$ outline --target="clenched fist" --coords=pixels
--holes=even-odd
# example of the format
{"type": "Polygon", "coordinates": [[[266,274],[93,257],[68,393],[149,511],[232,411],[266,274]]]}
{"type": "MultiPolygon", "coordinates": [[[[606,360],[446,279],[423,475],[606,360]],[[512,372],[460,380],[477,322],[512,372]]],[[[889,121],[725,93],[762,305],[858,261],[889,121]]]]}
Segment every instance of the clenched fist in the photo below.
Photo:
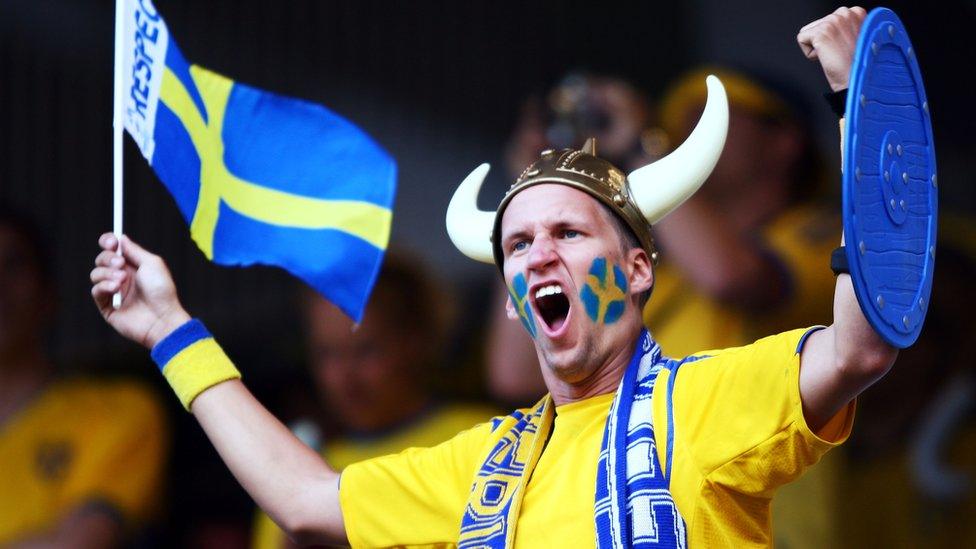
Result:
{"type": "Polygon", "coordinates": [[[841,7],[831,14],[802,27],[797,36],[797,40],[806,58],[819,61],[830,86],[833,92],[848,88],[850,71],[860,29],[866,15],[865,9],[859,7],[841,7]]]}
{"type": "Polygon", "coordinates": [[[147,251],[123,235],[122,256],[116,254],[118,241],[113,233],[105,233],[99,239],[99,245],[103,250],[95,259],[95,268],[91,271],[92,295],[101,314],[110,325],[123,336],[150,349],[190,318],[179,302],[171,276],[165,264],[161,258],[147,251]],[[112,305],[112,295],[120,291],[123,297],[121,307],[115,309],[112,305]]]}

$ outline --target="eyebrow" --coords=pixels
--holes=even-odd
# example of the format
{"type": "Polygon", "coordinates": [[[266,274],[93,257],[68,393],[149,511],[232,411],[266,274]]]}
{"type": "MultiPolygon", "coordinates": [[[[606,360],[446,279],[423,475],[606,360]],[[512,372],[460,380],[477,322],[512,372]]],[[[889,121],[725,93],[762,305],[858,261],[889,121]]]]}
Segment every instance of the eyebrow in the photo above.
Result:
{"type": "MultiPolygon", "coordinates": [[[[586,221],[583,217],[567,213],[554,220],[542,221],[542,224],[552,230],[560,230],[570,228],[587,229],[591,229],[591,224],[586,221]]],[[[528,228],[523,226],[516,229],[508,235],[502,237],[502,243],[507,246],[512,241],[531,238],[533,232],[528,228]]]]}
{"type": "Polygon", "coordinates": [[[518,240],[527,239],[531,237],[531,233],[525,228],[520,228],[510,234],[502,239],[503,248],[507,249],[511,243],[518,240]]]}

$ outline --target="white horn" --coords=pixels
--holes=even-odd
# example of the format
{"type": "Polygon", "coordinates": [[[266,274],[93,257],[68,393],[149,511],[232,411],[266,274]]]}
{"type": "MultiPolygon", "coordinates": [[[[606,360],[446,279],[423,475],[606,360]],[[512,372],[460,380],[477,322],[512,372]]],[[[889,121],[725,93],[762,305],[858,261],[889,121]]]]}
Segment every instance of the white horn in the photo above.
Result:
{"type": "Polygon", "coordinates": [[[479,210],[477,206],[477,198],[482,184],[490,169],[490,164],[483,163],[471,172],[460,184],[454,194],[447,209],[446,220],[447,231],[453,243],[463,254],[477,261],[494,264],[493,248],[490,239],[496,213],[479,210]]]}
{"type": "Polygon", "coordinates": [[[682,145],[665,157],[653,163],[633,171],[628,178],[635,202],[649,222],[655,224],[693,195],[710,175],[722,152],[726,139],[729,119],[728,102],[724,87],[717,77],[709,75],[706,80],[708,94],[705,108],[696,127],[682,145]]]}

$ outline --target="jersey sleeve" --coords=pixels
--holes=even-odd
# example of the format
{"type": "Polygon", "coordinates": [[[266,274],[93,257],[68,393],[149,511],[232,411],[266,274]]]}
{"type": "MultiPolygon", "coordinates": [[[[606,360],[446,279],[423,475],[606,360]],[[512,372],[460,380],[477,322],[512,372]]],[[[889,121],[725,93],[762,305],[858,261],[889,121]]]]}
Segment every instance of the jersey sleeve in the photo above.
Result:
{"type": "Polygon", "coordinates": [[[382,547],[447,544],[456,542],[460,529],[461,520],[477,466],[491,428],[491,423],[484,423],[461,433],[440,445],[429,448],[411,448],[399,453],[352,464],[343,471],[340,482],[340,500],[347,537],[352,547],[382,547]]]}
{"type": "Polygon", "coordinates": [[[787,332],[760,340],[751,345],[694,357],[675,364],[665,376],[670,398],[671,414],[665,409],[661,415],[668,417],[670,446],[674,449],[671,462],[697,468],[699,477],[742,493],[771,498],[776,488],[797,478],[807,468],[815,463],[831,448],[843,442],[850,433],[854,412],[854,402],[846,406],[818,433],[814,433],[805,422],[799,388],[800,348],[812,329],[787,332]]]}

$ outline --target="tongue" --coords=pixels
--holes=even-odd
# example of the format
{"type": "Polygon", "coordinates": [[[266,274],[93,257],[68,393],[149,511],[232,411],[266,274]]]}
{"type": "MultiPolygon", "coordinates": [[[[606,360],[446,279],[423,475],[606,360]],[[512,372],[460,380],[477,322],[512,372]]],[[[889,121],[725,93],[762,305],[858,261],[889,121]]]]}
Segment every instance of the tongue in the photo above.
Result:
{"type": "Polygon", "coordinates": [[[560,328],[564,325],[565,321],[565,317],[560,317],[553,320],[550,325],[551,329],[555,332],[560,330],[560,328]]]}

